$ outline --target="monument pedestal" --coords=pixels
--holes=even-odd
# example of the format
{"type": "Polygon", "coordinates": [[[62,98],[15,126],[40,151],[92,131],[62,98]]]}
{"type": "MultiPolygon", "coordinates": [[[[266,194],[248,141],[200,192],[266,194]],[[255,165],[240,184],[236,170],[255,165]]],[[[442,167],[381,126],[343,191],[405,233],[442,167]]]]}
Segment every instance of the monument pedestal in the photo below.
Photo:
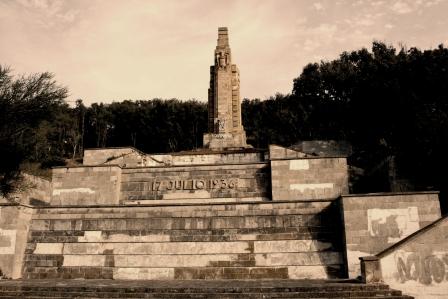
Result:
{"type": "Polygon", "coordinates": [[[203,143],[205,147],[212,149],[241,149],[251,147],[246,144],[246,135],[244,131],[240,132],[234,133],[228,133],[220,134],[210,133],[204,134],[203,143]]]}

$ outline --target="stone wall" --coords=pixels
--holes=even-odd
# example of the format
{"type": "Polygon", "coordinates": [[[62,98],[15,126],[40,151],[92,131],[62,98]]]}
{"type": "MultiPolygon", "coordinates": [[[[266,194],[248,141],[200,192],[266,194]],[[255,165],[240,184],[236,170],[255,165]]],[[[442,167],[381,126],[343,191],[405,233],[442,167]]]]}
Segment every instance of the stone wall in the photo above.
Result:
{"type": "Polygon", "coordinates": [[[311,155],[324,156],[328,156],[332,157],[337,156],[350,156],[352,152],[352,148],[350,144],[346,141],[340,140],[341,141],[329,140],[310,140],[308,141],[302,141],[295,145],[291,146],[291,148],[300,152],[311,155]]]}
{"type": "Polygon", "coordinates": [[[121,169],[119,166],[107,165],[102,166],[93,166],[71,167],[72,168],[63,167],[53,168],[52,187],[52,192],[51,205],[110,205],[119,203],[121,176],[121,169]]]}
{"type": "Polygon", "coordinates": [[[438,193],[434,192],[418,192],[416,193],[383,193],[359,195],[343,195],[341,201],[341,208],[343,213],[345,237],[347,260],[349,276],[353,278],[360,275],[359,257],[373,255],[378,253],[435,220],[441,217],[438,193]]]}
{"type": "MultiPolygon", "coordinates": [[[[199,154],[201,153],[194,154],[194,152],[187,154],[180,154],[172,155],[172,165],[192,165],[215,164],[230,164],[245,163],[243,164],[252,163],[256,163],[264,161],[264,152],[260,151],[247,151],[237,151],[229,152],[213,153],[199,154]]],[[[157,157],[156,155],[152,155],[150,156],[157,157]]]]}
{"type": "Polygon", "coordinates": [[[342,194],[348,193],[348,170],[345,158],[310,158],[288,159],[282,159],[276,160],[271,158],[272,200],[305,200],[328,199],[336,199],[342,194]]]}
{"type": "Polygon", "coordinates": [[[280,279],[331,278],[340,277],[343,262],[338,227],[334,225],[336,213],[332,212],[334,208],[330,201],[318,202],[291,202],[167,205],[111,207],[59,208],[40,208],[33,217],[26,251],[25,278],[38,279],[58,278],[77,279],[217,279],[280,279]]]}
{"type": "Polygon", "coordinates": [[[176,202],[195,201],[206,200],[207,203],[212,199],[220,200],[232,198],[237,200],[248,199],[252,200],[269,199],[269,171],[267,163],[253,163],[247,164],[171,167],[126,168],[122,172],[122,179],[120,200],[124,203],[143,203],[148,200],[152,201],[165,200],[170,200],[171,203],[176,202]]]}
{"type": "Polygon", "coordinates": [[[88,149],[84,150],[83,164],[89,166],[95,165],[108,164],[112,161],[114,161],[113,164],[127,164],[130,166],[136,166],[142,163],[142,159],[144,154],[136,149],[131,147],[119,147],[117,148],[100,148],[88,149]]]}
{"type": "Polygon", "coordinates": [[[20,202],[25,204],[38,205],[45,205],[50,203],[51,197],[51,181],[35,176],[27,174],[24,174],[24,179],[26,183],[26,188],[21,195],[22,200],[20,202]]]}
{"type": "Polygon", "coordinates": [[[303,158],[308,156],[306,154],[299,151],[294,150],[286,148],[281,146],[275,145],[269,145],[269,155],[270,159],[274,160],[279,159],[290,159],[303,158]]]}
{"type": "MultiPolygon", "coordinates": [[[[51,181],[32,175],[22,173],[22,179],[20,183],[19,188],[14,193],[9,196],[11,198],[16,202],[27,205],[29,204],[38,206],[41,205],[46,205],[50,204],[51,198],[51,181]]],[[[0,196],[0,203],[9,203],[10,201],[0,196]]]]}
{"type": "Polygon", "coordinates": [[[249,149],[230,151],[213,151],[204,149],[196,151],[191,151],[168,154],[145,154],[133,148],[129,147],[126,148],[85,149],[83,164],[87,166],[108,164],[113,165],[119,165],[122,167],[148,167],[171,166],[205,165],[210,164],[225,164],[248,163],[255,163],[265,161],[265,152],[249,149]]]}
{"type": "Polygon", "coordinates": [[[438,299],[447,298],[448,292],[448,217],[439,220],[416,234],[409,237],[399,244],[379,255],[382,272],[383,280],[392,287],[400,290],[409,295],[413,296],[417,299],[438,299]]]}
{"type": "Polygon", "coordinates": [[[29,226],[33,211],[33,209],[19,205],[14,205],[0,204],[0,269],[5,277],[14,279],[21,278],[23,262],[29,226]]]}

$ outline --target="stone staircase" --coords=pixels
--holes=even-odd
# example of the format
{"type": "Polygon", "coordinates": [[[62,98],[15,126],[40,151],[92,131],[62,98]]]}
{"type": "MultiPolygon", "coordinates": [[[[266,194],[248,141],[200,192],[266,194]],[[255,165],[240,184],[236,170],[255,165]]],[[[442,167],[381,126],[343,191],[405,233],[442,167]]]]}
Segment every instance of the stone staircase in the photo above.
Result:
{"type": "Polygon", "coordinates": [[[276,280],[246,281],[242,280],[224,281],[217,280],[213,281],[138,281],[70,280],[59,281],[55,280],[30,280],[26,281],[0,281],[0,298],[27,298],[31,299],[46,298],[60,299],[65,298],[178,298],[225,299],[248,298],[258,299],[275,298],[335,298],[366,299],[370,298],[399,299],[412,299],[412,297],[402,295],[400,291],[392,290],[385,284],[366,285],[346,280],[328,280],[324,281],[316,280],[276,280]]]}
{"type": "Polygon", "coordinates": [[[37,209],[31,222],[24,262],[24,279],[81,279],[174,280],[196,279],[207,280],[238,279],[327,279],[344,277],[345,273],[341,244],[339,211],[330,201],[298,202],[263,202],[241,203],[104,207],[49,207],[37,209]]]}

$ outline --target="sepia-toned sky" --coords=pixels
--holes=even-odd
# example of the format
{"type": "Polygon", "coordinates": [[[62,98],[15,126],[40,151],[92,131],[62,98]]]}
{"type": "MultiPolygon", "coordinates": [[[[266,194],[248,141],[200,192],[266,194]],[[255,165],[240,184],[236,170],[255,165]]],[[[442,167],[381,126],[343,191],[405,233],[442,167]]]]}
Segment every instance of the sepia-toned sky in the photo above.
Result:
{"type": "Polygon", "coordinates": [[[441,43],[448,44],[448,0],[228,0],[224,1],[206,0],[40,0],[0,0],[0,64],[10,66],[16,74],[48,71],[54,73],[57,81],[70,89],[70,102],[82,97],[85,103],[120,101],[126,99],[176,98],[206,100],[209,80],[209,67],[213,62],[213,53],[216,43],[218,26],[228,26],[233,60],[241,69],[241,97],[263,99],[278,92],[287,93],[291,92],[293,80],[307,63],[336,58],[342,51],[369,47],[374,39],[395,45],[416,46],[423,49],[436,47],[441,43]]]}

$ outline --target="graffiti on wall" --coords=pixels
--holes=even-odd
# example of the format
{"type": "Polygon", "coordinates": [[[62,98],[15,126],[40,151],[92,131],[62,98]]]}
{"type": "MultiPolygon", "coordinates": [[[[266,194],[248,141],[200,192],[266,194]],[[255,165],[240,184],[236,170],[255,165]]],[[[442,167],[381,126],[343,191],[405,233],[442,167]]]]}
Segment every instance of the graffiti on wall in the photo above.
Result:
{"type": "Polygon", "coordinates": [[[395,260],[396,268],[398,276],[397,278],[399,282],[404,283],[408,281],[415,281],[427,285],[434,283],[441,283],[444,281],[448,281],[448,252],[443,253],[431,254],[415,253],[396,253],[395,260]]]}
{"type": "Polygon", "coordinates": [[[387,238],[387,243],[394,243],[420,229],[419,224],[418,207],[407,207],[409,208],[397,209],[371,209],[367,210],[368,222],[368,229],[370,236],[387,238]]]}

